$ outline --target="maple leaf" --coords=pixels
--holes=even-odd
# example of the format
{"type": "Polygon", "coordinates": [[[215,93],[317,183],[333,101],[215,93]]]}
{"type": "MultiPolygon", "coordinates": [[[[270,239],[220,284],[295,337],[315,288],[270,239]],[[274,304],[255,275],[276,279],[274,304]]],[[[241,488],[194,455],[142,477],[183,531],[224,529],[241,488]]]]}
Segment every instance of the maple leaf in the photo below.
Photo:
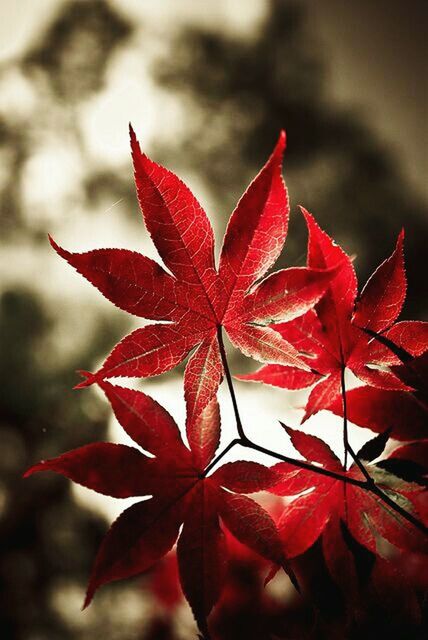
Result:
{"type": "MultiPolygon", "coordinates": [[[[210,630],[213,638],[223,638],[229,629],[228,637],[236,637],[255,640],[268,639],[263,630],[270,626],[266,617],[275,607],[275,599],[264,587],[264,578],[270,567],[269,561],[254,552],[235,538],[227,528],[224,532],[228,553],[228,571],[220,599],[210,620],[210,630]],[[237,625],[232,625],[235,618],[237,625]],[[259,618],[254,620],[254,614],[259,618]]],[[[174,620],[177,609],[183,602],[175,550],[172,551],[155,566],[144,583],[145,589],[149,588],[150,594],[155,600],[156,605],[153,609],[163,619],[174,620]]],[[[277,497],[274,503],[271,496],[264,494],[260,498],[265,498],[271,514],[275,511],[276,506],[282,510],[282,500],[277,497]]]]}
{"type": "Polygon", "coordinates": [[[254,286],[278,258],[286,238],[289,214],[287,190],[280,174],[286,134],[282,132],[272,155],[242,197],[231,216],[224,239],[217,272],[214,260],[214,234],[207,216],[191,192],[176,175],[152,161],[143,153],[131,127],[131,144],[138,198],[146,227],[168,271],[154,261],[136,252],[123,249],[102,249],[80,253],[71,253],[50,240],[54,250],[120,308],[139,317],[165,323],[147,325],[132,332],[115,347],[100,369],[77,386],[81,387],[113,377],[146,377],[161,374],[175,367],[195,348],[186,368],[184,382],[188,421],[195,420],[215,395],[222,378],[223,370],[218,335],[220,327],[224,327],[233,345],[245,354],[262,362],[271,362],[311,370],[295,348],[268,325],[292,319],[306,312],[319,300],[332,276],[332,271],[315,268],[289,268],[272,274],[254,286]]]}
{"type": "MultiPolygon", "coordinates": [[[[405,612],[412,624],[420,624],[421,611],[416,592],[419,580],[403,571],[402,559],[408,565],[413,563],[423,572],[422,566],[426,565],[427,555],[411,553],[407,548],[403,550],[395,549],[393,553],[387,549],[382,557],[369,551],[355,540],[342,520],[334,516],[327,522],[322,534],[322,547],[325,563],[332,578],[345,594],[350,616],[365,614],[368,606],[375,606],[390,616],[398,608],[401,613],[405,612]]],[[[410,443],[396,448],[385,459],[378,462],[378,466],[405,480],[424,484],[424,477],[428,470],[427,466],[428,440],[410,443]]],[[[381,452],[388,438],[388,432],[384,432],[366,443],[359,452],[360,459],[370,460],[376,458],[381,452]]],[[[413,500],[419,513],[426,517],[428,495],[426,491],[414,491],[413,500]]]]}
{"type": "MultiPolygon", "coordinates": [[[[379,554],[379,540],[383,538],[400,549],[427,553],[428,547],[426,536],[383,501],[380,496],[360,486],[346,483],[338,479],[323,475],[319,475],[305,469],[297,469],[288,463],[279,463],[272,468],[283,475],[282,480],[268,491],[283,496],[296,496],[286,507],[277,524],[288,556],[293,557],[299,555],[308,549],[324,531],[328,530],[330,535],[336,536],[341,519],[355,540],[374,554],[379,554]]],[[[390,457],[381,462],[369,465],[368,470],[377,487],[408,512],[425,521],[427,517],[426,493],[420,485],[414,482],[407,482],[387,470],[385,463],[390,457]]],[[[340,461],[325,442],[314,436],[286,427],[294,447],[309,461],[331,471],[343,474],[350,479],[365,481],[361,472],[354,464],[348,471],[344,470],[340,461]]],[[[382,433],[365,445],[357,454],[363,464],[367,464],[380,455],[387,439],[382,433]]],[[[405,450],[402,455],[411,456],[410,452],[405,450]]]]}
{"type": "Polygon", "coordinates": [[[219,519],[239,541],[263,557],[282,566],[290,572],[277,529],[270,515],[256,502],[243,494],[267,489],[278,481],[279,477],[274,471],[256,462],[240,461],[225,464],[206,478],[203,471],[213,458],[220,438],[220,417],[217,401],[213,399],[198,419],[198,429],[188,422],[187,431],[190,449],[185,446],[176,423],[164,408],[144,393],[99,381],[100,385],[110,402],[119,422],[133,441],[154,457],[150,457],[138,449],[124,445],[101,442],[87,445],[33,466],[26,472],[25,477],[40,471],[53,471],[97,492],[118,498],[137,496],[153,496],[148,500],[137,502],[123,512],[113,524],[103,541],[96,558],[90,579],[84,606],[89,604],[96,590],[106,583],[139,574],[150,567],[170,550],[178,539],[177,552],[181,585],[201,631],[206,633],[206,618],[220,595],[227,565],[225,536],[219,519]]]}
{"type": "MultiPolygon", "coordinates": [[[[229,571],[221,599],[222,606],[230,600],[242,601],[243,595],[241,589],[243,585],[235,583],[231,574],[235,571],[253,574],[253,578],[250,582],[251,586],[256,580],[262,587],[264,579],[264,574],[270,569],[269,561],[253,551],[247,546],[238,541],[236,537],[226,528],[224,532],[228,553],[229,571]]],[[[154,567],[150,574],[150,582],[151,590],[155,595],[160,605],[169,610],[169,613],[182,602],[182,595],[175,551],[173,550],[154,567]]],[[[272,497],[265,494],[261,497],[268,497],[267,505],[270,513],[274,518],[282,512],[282,501],[279,497],[272,503],[272,497]]]]}
{"type": "Polygon", "coordinates": [[[420,624],[421,612],[415,588],[415,581],[408,579],[400,570],[397,561],[375,555],[365,549],[354,540],[343,521],[335,518],[327,523],[322,535],[322,550],[326,566],[331,577],[344,594],[348,612],[348,619],[361,618],[374,606],[389,618],[398,611],[414,624],[420,624]]]}
{"type": "MultiPolygon", "coordinates": [[[[415,392],[391,391],[364,386],[353,389],[347,392],[347,416],[350,421],[360,426],[365,427],[377,432],[382,432],[388,428],[392,429],[394,438],[401,440],[411,440],[425,437],[427,433],[428,415],[428,388],[426,387],[428,379],[428,351],[403,364],[391,367],[395,374],[405,383],[414,387],[415,392]]],[[[330,405],[329,410],[339,416],[343,416],[343,403],[339,397],[330,405]]]]}
{"type": "Polygon", "coordinates": [[[428,349],[428,323],[405,321],[394,324],[400,313],[405,300],[406,286],[403,252],[403,231],[399,235],[395,249],[391,256],[381,264],[369,279],[359,296],[357,294],[357,280],[351,258],[318,226],[311,214],[302,208],[309,232],[307,264],[309,268],[329,269],[340,262],[340,267],[331,279],[327,290],[314,309],[295,319],[275,326],[280,335],[300,352],[307,354],[306,360],[311,366],[312,371],[305,371],[292,366],[283,366],[277,363],[269,364],[252,374],[237,376],[242,380],[257,381],[288,389],[300,389],[314,385],[307,402],[304,420],[322,409],[327,409],[341,393],[341,377],[343,367],[347,367],[365,384],[384,390],[407,391],[413,389],[387,367],[400,364],[397,355],[373,336],[373,332],[384,337],[416,357],[428,349]]]}

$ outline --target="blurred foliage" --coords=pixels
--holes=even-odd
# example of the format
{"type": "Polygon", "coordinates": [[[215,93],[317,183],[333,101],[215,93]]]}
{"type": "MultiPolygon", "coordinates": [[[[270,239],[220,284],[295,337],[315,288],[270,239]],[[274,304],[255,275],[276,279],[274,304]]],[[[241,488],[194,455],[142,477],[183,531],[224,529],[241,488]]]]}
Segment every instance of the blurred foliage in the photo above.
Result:
{"type": "MultiPolygon", "coordinates": [[[[414,589],[419,589],[419,599],[422,604],[426,580],[416,578],[417,571],[421,577],[426,569],[426,557],[416,556],[411,558],[415,571],[404,580],[394,573],[389,574],[382,562],[352,539],[352,556],[359,570],[359,588],[357,594],[344,593],[332,580],[325,563],[321,541],[317,541],[306,553],[291,561],[303,592],[299,595],[291,590],[286,576],[280,571],[268,586],[263,585],[270,564],[242,545],[226,530],[229,559],[229,567],[222,595],[210,618],[210,629],[213,640],[353,640],[387,638],[391,640],[423,640],[424,632],[421,623],[421,609],[414,589]],[[375,573],[377,577],[376,589],[370,577],[375,573]]],[[[145,589],[158,605],[159,612],[150,623],[148,635],[143,634],[143,640],[178,640],[192,636],[190,629],[186,636],[175,620],[185,599],[180,590],[175,551],[171,552],[146,575],[145,589]]],[[[270,512],[278,516],[284,508],[280,500],[269,505],[270,512]]],[[[404,553],[397,563],[408,563],[409,555],[404,553]]]]}
{"type": "Polygon", "coordinates": [[[71,388],[75,379],[74,368],[89,365],[100,353],[104,353],[117,331],[104,327],[101,340],[88,343],[81,352],[75,352],[75,361],[45,368],[44,363],[45,345],[54,324],[40,302],[29,290],[3,291],[0,300],[0,386],[2,390],[0,402],[0,436],[2,447],[0,466],[1,508],[0,535],[0,588],[1,592],[0,625],[4,637],[9,639],[34,638],[47,639],[72,637],[58,614],[52,607],[52,594],[56,585],[64,576],[83,593],[89,569],[104,527],[102,519],[89,511],[76,506],[70,495],[70,484],[57,477],[42,478],[29,482],[22,479],[22,472],[37,459],[56,455],[65,450],[105,437],[109,412],[95,398],[72,392],[71,388]]]}
{"type": "Polygon", "coordinates": [[[110,204],[121,196],[129,202],[135,202],[132,175],[123,179],[114,172],[91,164],[83,134],[79,127],[76,109],[82,103],[103,90],[108,68],[117,50],[125,45],[133,30],[131,23],[103,0],[76,0],[65,4],[52,22],[22,57],[0,69],[0,79],[4,84],[15,83],[23,94],[20,108],[0,115],[0,157],[2,161],[2,177],[0,181],[2,241],[13,240],[25,232],[28,238],[45,240],[47,212],[38,216],[37,206],[31,212],[23,194],[23,187],[29,162],[35,151],[47,144],[55,145],[58,153],[70,151],[76,155],[75,160],[87,170],[82,182],[66,202],[70,206],[80,201],[81,206],[89,208],[105,197],[110,204]]]}
{"type": "Polygon", "coordinates": [[[102,0],[92,0],[88,2],[79,0],[68,4],[41,39],[28,53],[24,60],[24,65],[35,72],[39,69],[48,75],[49,81],[59,100],[67,102],[80,101],[103,88],[103,81],[108,64],[117,47],[129,36],[132,30],[130,23],[102,0]]]}

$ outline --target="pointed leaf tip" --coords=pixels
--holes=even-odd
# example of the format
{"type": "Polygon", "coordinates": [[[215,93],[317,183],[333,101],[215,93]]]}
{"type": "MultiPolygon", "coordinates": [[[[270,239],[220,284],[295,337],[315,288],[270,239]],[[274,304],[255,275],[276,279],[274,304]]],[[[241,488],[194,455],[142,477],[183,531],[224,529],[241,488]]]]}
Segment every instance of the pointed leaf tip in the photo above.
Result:
{"type": "Polygon", "coordinates": [[[308,211],[304,206],[298,204],[298,207],[305,220],[305,221],[309,235],[313,232],[313,233],[317,231],[324,233],[319,226],[313,214],[308,211]]]}
{"type": "Polygon", "coordinates": [[[298,593],[301,594],[302,592],[298,579],[294,571],[291,567],[288,560],[284,556],[284,560],[282,565],[272,564],[267,575],[266,576],[263,583],[264,589],[269,584],[276,575],[281,567],[289,578],[292,584],[298,593]]]}
{"type": "Polygon", "coordinates": [[[94,595],[94,591],[92,590],[90,591],[88,587],[85,597],[81,610],[83,612],[91,603],[94,595]]]}
{"type": "Polygon", "coordinates": [[[277,574],[279,570],[279,566],[276,564],[272,564],[267,575],[266,576],[264,580],[263,586],[266,587],[276,575],[277,574]]]}
{"type": "Polygon", "coordinates": [[[61,249],[52,236],[48,233],[48,239],[51,246],[57,253],[59,253],[61,249]]]}
{"type": "Polygon", "coordinates": [[[277,145],[281,147],[283,151],[286,147],[287,141],[287,137],[286,132],[284,129],[281,129],[278,140],[277,145]]]}
{"type": "Polygon", "coordinates": [[[93,375],[92,372],[85,370],[80,369],[76,371],[81,377],[86,379],[87,378],[93,375]]]}
{"type": "Polygon", "coordinates": [[[90,386],[95,382],[96,382],[96,376],[90,372],[88,371],[82,370],[78,370],[77,372],[79,376],[80,376],[84,379],[73,387],[73,390],[81,389],[90,386]]]}
{"type": "Polygon", "coordinates": [[[301,213],[304,217],[307,224],[309,227],[309,224],[316,224],[314,216],[303,206],[302,205],[298,205],[298,207],[301,213]]]}
{"type": "Polygon", "coordinates": [[[284,423],[280,420],[278,420],[278,421],[282,427],[287,433],[290,437],[291,436],[293,432],[294,434],[295,429],[293,429],[284,423]]]}
{"type": "Polygon", "coordinates": [[[281,130],[276,144],[272,155],[272,159],[275,158],[281,159],[279,160],[282,161],[283,156],[286,146],[287,139],[286,138],[286,134],[285,130],[281,130]]]}
{"type": "Polygon", "coordinates": [[[404,249],[405,231],[404,227],[402,227],[397,237],[397,239],[395,249],[393,253],[401,253],[402,255],[403,263],[404,261],[404,249]]]}
{"type": "Polygon", "coordinates": [[[41,471],[40,466],[44,464],[44,461],[40,461],[40,462],[30,467],[23,473],[22,477],[25,479],[29,477],[38,471],[41,471]]]}
{"type": "Polygon", "coordinates": [[[139,142],[136,135],[131,123],[129,123],[129,132],[131,147],[131,149],[133,153],[137,151],[141,153],[139,142]]]}
{"type": "Polygon", "coordinates": [[[370,462],[374,460],[379,457],[383,453],[388,441],[392,431],[392,426],[383,432],[377,435],[365,443],[358,452],[357,457],[366,461],[370,462]]]}
{"type": "Polygon", "coordinates": [[[72,254],[68,251],[60,246],[53,238],[52,236],[48,234],[48,238],[51,246],[58,255],[65,260],[70,263],[70,258],[72,254]]]}

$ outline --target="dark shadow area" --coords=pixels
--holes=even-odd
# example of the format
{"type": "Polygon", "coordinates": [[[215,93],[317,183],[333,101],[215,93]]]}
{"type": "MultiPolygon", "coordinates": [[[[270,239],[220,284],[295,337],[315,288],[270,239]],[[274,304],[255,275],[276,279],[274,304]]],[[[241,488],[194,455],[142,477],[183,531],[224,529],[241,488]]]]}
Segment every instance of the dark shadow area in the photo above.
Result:
{"type": "Polygon", "coordinates": [[[106,350],[110,341],[116,337],[116,329],[100,324],[100,339],[89,342],[82,351],[75,354],[75,361],[46,368],[44,363],[49,334],[54,328],[49,315],[35,295],[28,290],[4,291],[0,299],[0,386],[2,390],[0,405],[0,432],[2,454],[0,465],[2,516],[0,526],[0,577],[1,591],[0,626],[5,638],[13,640],[27,638],[73,638],[53,604],[55,588],[65,578],[83,593],[93,557],[106,525],[102,518],[76,504],[72,498],[70,484],[55,476],[34,478],[30,481],[22,479],[23,472],[37,460],[55,456],[64,451],[105,437],[108,417],[107,409],[94,397],[71,391],[75,380],[75,369],[85,363],[89,367],[95,358],[106,350]]]}
{"type": "Polygon", "coordinates": [[[58,99],[69,103],[78,102],[103,88],[104,77],[111,57],[132,31],[131,24],[107,3],[101,0],[79,1],[68,4],[41,39],[28,53],[23,62],[25,67],[31,72],[36,73],[40,71],[48,76],[50,84],[58,99]]]}

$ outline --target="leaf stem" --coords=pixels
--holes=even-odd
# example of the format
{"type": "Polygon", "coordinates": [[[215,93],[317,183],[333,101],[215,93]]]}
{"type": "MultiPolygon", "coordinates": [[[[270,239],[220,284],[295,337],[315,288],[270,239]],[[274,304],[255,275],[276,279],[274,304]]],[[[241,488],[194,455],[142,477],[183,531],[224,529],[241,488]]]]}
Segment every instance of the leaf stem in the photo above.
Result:
{"type": "Polygon", "coordinates": [[[342,363],[341,368],[341,388],[343,411],[343,433],[344,455],[344,467],[345,471],[347,470],[348,456],[348,452],[350,448],[348,437],[348,431],[347,408],[347,401],[345,389],[345,365],[346,364],[342,363]]]}
{"type": "Polygon", "coordinates": [[[391,352],[395,354],[402,363],[405,364],[411,361],[413,357],[410,353],[403,348],[397,345],[391,340],[385,336],[374,331],[368,328],[360,327],[360,329],[383,345],[387,347],[391,352]]]}
{"type": "Polygon", "coordinates": [[[232,377],[230,371],[228,364],[227,357],[224,345],[221,325],[219,325],[217,332],[220,351],[222,362],[229,391],[233,407],[238,434],[241,441],[244,442],[248,440],[244,431],[240,415],[236,397],[233,385],[232,377]]]}
{"type": "Polygon", "coordinates": [[[217,334],[222,362],[235,416],[236,425],[239,437],[232,440],[229,444],[210,464],[205,471],[204,475],[208,473],[221,458],[236,444],[249,448],[295,466],[317,474],[331,477],[344,483],[353,485],[376,495],[396,512],[422,532],[428,535],[428,528],[414,516],[399,505],[378,487],[361,461],[348,442],[348,428],[345,379],[345,366],[342,367],[341,384],[344,414],[344,441],[346,433],[346,448],[363,475],[365,479],[361,480],[314,465],[310,463],[280,454],[251,441],[245,433],[241,418],[224,345],[221,325],[219,325],[217,334]]]}
{"type": "Polygon", "coordinates": [[[351,484],[365,489],[366,483],[365,481],[346,476],[346,475],[332,471],[323,467],[314,465],[305,461],[286,456],[266,448],[251,441],[247,438],[246,443],[240,442],[241,445],[252,449],[275,458],[281,461],[286,462],[294,466],[301,468],[319,475],[323,475],[343,482],[346,484],[351,484]]]}
{"type": "Polygon", "coordinates": [[[349,452],[354,462],[358,467],[369,485],[374,485],[374,482],[369,473],[349,443],[348,434],[347,401],[345,379],[345,365],[342,363],[341,374],[341,389],[343,412],[343,430],[344,436],[345,458],[345,469],[347,462],[347,453],[349,452]]]}
{"type": "Polygon", "coordinates": [[[365,478],[365,489],[370,492],[376,495],[385,503],[398,513],[405,519],[423,532],[428,535],[428,528],[419,520],[389,497],[374,481],[367,469],[349,443],[348,438],[348,431],[347,404],[345,380],[345,368],[342,364],[341,379],[341,388],[343,408],[344,428],[344,440],[346,435],[345,445],[347,453],[349,452],[353,460],[365,478]]]}
{"type": "Polygon", "coordinates": [[[206,477],[213,467],[216,466],[221,459],[236,445],[241,443],[241,440],[238,438],[231,441],[210,463],[205,469],[203,473],[203,477],[206,477]]]}

